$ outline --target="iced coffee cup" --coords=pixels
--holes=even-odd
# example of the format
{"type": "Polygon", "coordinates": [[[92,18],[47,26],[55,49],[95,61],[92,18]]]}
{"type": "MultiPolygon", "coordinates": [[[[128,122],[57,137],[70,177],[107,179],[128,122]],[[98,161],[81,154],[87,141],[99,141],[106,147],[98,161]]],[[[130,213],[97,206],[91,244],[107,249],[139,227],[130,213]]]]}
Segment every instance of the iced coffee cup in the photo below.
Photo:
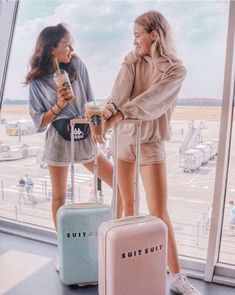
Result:
{"type": "Polygon", "coordinates": [[[103,106],[96,102],[92,101],[87,103],[86,103],[85,107],[86,111],[86,114],[89,121],[89,124],[92,136],[93,135],[102,135],[104,131],[104,127],[103,110],[103,106]]]}
{"type": "Polygon", "coordinates": [[[74,95],[73,92],[69,78],[67,72],[61,69],[57,69],[57,70],[54,74],[54,80],[56,84],[57,87],[64,87],[69,90],[71,91],[72,95],[74,95]]]}

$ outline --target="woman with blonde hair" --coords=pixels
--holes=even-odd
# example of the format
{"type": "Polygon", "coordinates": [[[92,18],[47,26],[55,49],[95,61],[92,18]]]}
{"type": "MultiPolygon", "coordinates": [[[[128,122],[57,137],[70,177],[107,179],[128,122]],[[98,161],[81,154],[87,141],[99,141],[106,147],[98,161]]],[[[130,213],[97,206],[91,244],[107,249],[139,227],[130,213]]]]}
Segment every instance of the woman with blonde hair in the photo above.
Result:
{"type": "MultiPolygon", "coordinates": [[[[180,267],[173,227],[167,208],[167,181],[166,160],[164,142],[170,138],[170,121],[172,112],[176,104],[177,97],[186,74],[186,70],[177,56],[173,46],[170,27],[164,16],[156,11],[149,11],[137,17],[134,23],[134,42],[135,50],[129,53],[124,60],[113,87],[112,93],[105,107],[104,114],[106,121],[106,129],[111,128],[125,118],[137,119],[142,121],[141,142],[141,165],[140,170],[150,214],[160,217],[166,224],[168,228],[168,266],[172,276],[170,289],[178,294],[191,295],[197,295],[202,294],[191,286],[187,279],[186,275],[180,272],[180,267]]],[[[136,126],[123,124],[119,126],[119,164],[119,186],[122,198],[125,216],[134,215],[134,174],[136,157],[135,152],[135,142],[136,126]]],[[[97,142],[102,142],[104,137],[96,137],[97,142]]]]}

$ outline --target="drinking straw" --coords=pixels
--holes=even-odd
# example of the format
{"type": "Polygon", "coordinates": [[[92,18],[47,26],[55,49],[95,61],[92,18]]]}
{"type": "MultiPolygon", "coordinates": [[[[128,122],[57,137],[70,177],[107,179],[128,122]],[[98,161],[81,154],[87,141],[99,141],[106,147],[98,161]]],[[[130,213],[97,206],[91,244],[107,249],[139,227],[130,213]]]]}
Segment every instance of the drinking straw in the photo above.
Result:
{"type": "Polygon", "coordinates": [[[59,65],[57,58],[54,59],[55,61],[56,70],[59,71],[60,70],[59,65]]]}

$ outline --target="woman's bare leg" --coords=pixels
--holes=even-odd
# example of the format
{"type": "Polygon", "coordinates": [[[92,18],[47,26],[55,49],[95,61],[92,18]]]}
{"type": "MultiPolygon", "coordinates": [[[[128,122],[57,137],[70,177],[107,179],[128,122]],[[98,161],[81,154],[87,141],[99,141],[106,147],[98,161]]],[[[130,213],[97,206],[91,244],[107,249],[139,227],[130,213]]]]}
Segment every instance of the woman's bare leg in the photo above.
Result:
{"type": "Polygon", "coordinates": [[[169,269],[171,273],[176,273],[180,272],[180,267],[177,249],[176,244],[175,237],[171,220],[168,213],[167,204],[167,190],[166,163],[160,163],[158,164],[141,166],[141,174],[145,190],[147,202],[150,214],[158,217],[162,219],[166,224],[168,228],[168,263],[169,269]]]}
{"type": "Polygon", "coordinates": [[[135,162],[130,162],[119,159],[118,162],[118,179],[119,187],[121,195],[123,202],[124,212],[124,216],[129,216],[134,215],[134,180],[135,162]]]}
{"type": "MultiPolygon", "coordinates": [[[[113,168],[112,163],[108,160],[106,158],[102,153],[98,158],[98,177],[111,187],[112,187],[113,177],[113,168]]],[[[119,192],[118,195],[118,217],[119,219],[122,215],[123,210],[122,207],[122,203],[119,192]]],[[[93,172],[94,165],[94,161],[92,161],[83,165],[91,172],[93,172]]]]}
{"type": "Polygon", "coordinates": [[[51,183],[52,189],[52,210],[53,220],[55,227],[56,230],[57,226],[56,217],[58,209],[63,205],[64,205],[66,196],[67,184],[68,168],[67,166],[63,167],[59,167],[48,165],[51,183]]]}

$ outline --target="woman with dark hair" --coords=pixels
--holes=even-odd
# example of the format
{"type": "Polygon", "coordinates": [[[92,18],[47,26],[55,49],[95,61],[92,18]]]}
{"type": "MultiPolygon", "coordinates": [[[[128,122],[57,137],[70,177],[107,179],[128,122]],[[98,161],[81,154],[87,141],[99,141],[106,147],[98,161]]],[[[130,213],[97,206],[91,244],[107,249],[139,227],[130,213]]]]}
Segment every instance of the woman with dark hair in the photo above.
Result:
{"type": "MultiPolygon", "coordinates": [[[[177,56],[173,44],[170,27],[164,16],[156,11],[149,11],[136,18],[134,25],[134,42],[135,50],[129,53],[124,60],[116,80],[110,97],[104,111],[104,116],[106,120],[106,129],[110,128],[126,118],[142,120],[141,141],[141,162],[140,170],[150,214],[161,218],[166,224],[168,228],[168,266],[172,276],[171,289],[178,294],[189,295],[197,295],[202,294],[191,286],[185,274],[181,273],[175,238],[172,224],[167,207],[167,182],[166,161],[164,141],[169,140],[170,136],[170,121],[172,112],[176,104],[178,94],[186,74],[186,70],[177,56]]],[[[118,164],[119,170],[119,186],[123,203],[125,217],[134,214],[134,175],[136,155],[135,148],[136,126],[122,123],[119,127],[119,160],[118,164]]],[[[97,136],[96,140],[103,143],[103,137],[97,136]]]]}
{"type": "MultiPolygon", "coordinates": [[[[74,50],[72,44],[72,38],[67,28],[62,23],[55,26],[49,26],[42,30],[37,40],[35,49],[30,62],[30,70],[27,74],[25,84],[29,84],[29,106],[30,114],[38,131],[44,131],[48,127],[46,134],[45,143],[44,160],[48,165],[52,188],[52,211],[54,224],[56,229],[56,215],[59,208],[64,204],[66,196],[68,169],[71,159],[71,142],[65,139],[60,135],[55,127],[54,123],[62,119],[81,118],[85,117],[84,104],[94,99],[93,96],[86,67],[80,58],[74,54],[74,50]],[[53,78],[54,73],[56,69],[56,60],[57,60],[61,69],[63,69],[68,73],[72,88],[72,92],[65,87],[61,87],[57,88],[53,78]]],[[[94,145],[90,136],[75,142],[75,161],[83,164],[89,171],[93,172],[94,145]]],[[[98,157],[98,176],[110,186],[112,186],[112,165],[101,152],[98,157]]]]}

